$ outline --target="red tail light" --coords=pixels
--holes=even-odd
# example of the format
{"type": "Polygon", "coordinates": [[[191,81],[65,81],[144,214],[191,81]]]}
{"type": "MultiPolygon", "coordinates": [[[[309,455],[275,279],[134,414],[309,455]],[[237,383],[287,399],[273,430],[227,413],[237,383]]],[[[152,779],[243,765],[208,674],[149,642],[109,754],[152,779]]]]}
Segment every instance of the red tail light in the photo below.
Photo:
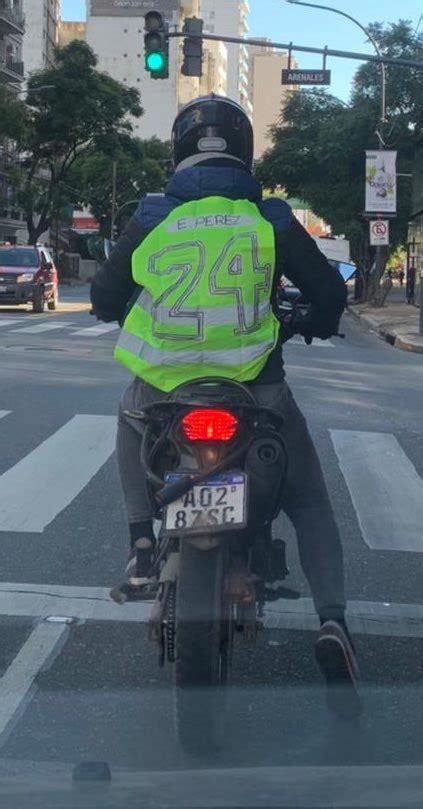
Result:
{"type": "Polygon", "coordinates": [[[233,438],[237,430],[239,423],[235,416],[228,411],[213,409],[200,409],[192,411],[185,416],[182,421],[182,426],[185,436],[191,441],[213,441],[228,442],[233,438]]]}

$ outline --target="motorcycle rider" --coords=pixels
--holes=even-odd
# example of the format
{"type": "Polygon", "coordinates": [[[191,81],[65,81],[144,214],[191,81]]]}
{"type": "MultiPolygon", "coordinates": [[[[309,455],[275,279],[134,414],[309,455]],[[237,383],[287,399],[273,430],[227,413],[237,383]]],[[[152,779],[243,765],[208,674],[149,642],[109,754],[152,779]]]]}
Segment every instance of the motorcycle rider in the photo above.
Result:
{"type": "MultiPolygon", "coordinates": [[[[141,431],[129,414],[162,397],[182,382],[205,376],[224,376],[249,383],[259,404],[275,409],[284,416],[283,436],[289,456],[288,474],[281,505],[296,530],[301,563],[322,625],[316,643],[316,656],[329,686],[345,684],[351,711],[359,712],[358,671],[354,649],[345,622],[343,549],[316,451],[304,419],[285,380],[279,327],[268,304],[274,305],[281,275],[287,276],[311,304],[310,315],[301,327],[304,337],[327,339],[336,333],[346,302],[346,287],[338,271],[331,266],[284,201],[274,197],[263,201],[261,188],[251,174],[253,155],[253,130],[248,116],[236,102],[214,94],[190,102],[177,114],[172,133],[174,172],[163,196],[153,195],[142,199],[109,258],[93,280],[91,296],[94,313],[104,322],[119,321],[124,327],[115,355],[136,377],[123,396],[119,416],[117,452],[120,475],[128,516],[131,547],[125,582],[112,590],[111,596],[120,603],[132,598],[149,598],[157,585],[152,572],[152,554],[155,540],[146,482],[140,462],[141,431]],[[184,273],[191,267],[178,251],[182,233],[190,250],[202,240],[209,245],[224,232],[234,245],[243,233],[244,242],[234,251],[226,272],[227,286],[215,279],[211,284],[212,261],[203,256],[198,284],[197,310],[191,310],[184,273]],[[251,314],[254,328],[232,329],[233,347],[226,345],[226,323],[239,326],[241,314],[244,325],[251,314]],[[209,315],[221,312],[225,326],[217,330],[209,315]],[[212,358],[216,356],[232,358],[217,370],[212,358]],[[246,244],[250,246],[250,273],[244,272],[246,244]],[[239,315],[249,294],[254,306],[239,315]],[[150,295],[156,283],[163,294],[150,295]]],[[[329,706],[338,711],[339,688],[327,688],[329,706]]],[[[187,288],[194,294],[195,284],[187,288]]]]}

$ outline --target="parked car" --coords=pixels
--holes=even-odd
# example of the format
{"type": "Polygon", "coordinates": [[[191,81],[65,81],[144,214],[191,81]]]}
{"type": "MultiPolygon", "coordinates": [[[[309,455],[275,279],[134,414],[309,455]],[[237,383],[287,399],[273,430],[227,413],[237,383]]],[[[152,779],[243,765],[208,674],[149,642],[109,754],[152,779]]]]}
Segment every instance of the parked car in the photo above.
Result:
{"type": "Polygon", "coordinates": [[[58,275],[53,259],[46,248],[39,246],[19,246],[6,244],[0,245],[0,305],[18,305],[32,303],[33,313],[43,313],[47,304],[49,310],[56,310],[58,305],[58,275]]]}

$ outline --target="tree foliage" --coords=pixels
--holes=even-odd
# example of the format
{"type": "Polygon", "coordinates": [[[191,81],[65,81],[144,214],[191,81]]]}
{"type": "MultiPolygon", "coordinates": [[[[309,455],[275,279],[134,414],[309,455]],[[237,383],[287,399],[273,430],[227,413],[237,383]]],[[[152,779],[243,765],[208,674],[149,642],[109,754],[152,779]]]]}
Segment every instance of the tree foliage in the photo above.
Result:
{"type": "Polygon", "coordinates": [[[138,91],[124,86],[107,75],[96,70],[97,60],[93,52],[85,42],[73,41],[65,48],[57,51],[55,68],[33,74],[28,84],[29,109],[23,142],[24,154],[21,171],[15,180],[18,191],[18,200],[25,212],[30,241],[34,244],[59,213],[69,197],[66,187],[68,177],[73,165],[83,153],[97,151],[112,159],[121,146],[122,141],[127,141],[132,129],[128,116],[138,117],[143,114],[138,91]]]}
{"type": "MultiPolygon", "coordinates": [[[[114,154],[113,158],[117,163],[116,203],[117,219],[116,223],[119,228],[131,214],[137,201],[148,192],[153,193],[163,191],[167,179],[170,160],[170,144],[163,142],[156,138],[144,141],[128,137],[114,154]]],[[[96,218],[110,217],[112,202],[112,161],[107,153],[91,150],[84,153],[75,163],[68,179],[79,204],[89,206],[96,218]]]]}
{"type": "Polygon", "coordinates": [[[27,116],[27,109],[24,103],[18,99],[12,94],[7,86],[0,84],[0,140],[9,139],[17,143],[21,141],[26,126],[27,116]]]}
{"type": "MultiPolygon", "coordinates": [[[[423,130],[423,70],[394,67],[387,68],[387,98],[386,121],[380,125],[381,68],[373,63],[365,63],[356,73],[350,106],[346,105],[323,90],[292,92],[279,123],[271,129],[272,146],[265,154],[257,169],[258,178],[270,189],[281,185],[290,196],[300,196],[308,202],[314,211],[330,224],[335,235],[343,234],[351,240],[352,256],[366,278],[375,252],[369,247],[368,222],[363,216],[364,199],[365,150],[379,147],[379,134],[386,148],[398,150],[398,173],[411,174],[417,144],[423,130]]],[[[414,33],[411,22],[402,21],[386,26],[378,23],[369,26],[384,55],[423,60],[423,35],[414,33]]],[[[394,248],[405,241],[410,213],[411,186],[409,178],[398,177],[398,216],[391,224],[391,243],[394,248]]]]}

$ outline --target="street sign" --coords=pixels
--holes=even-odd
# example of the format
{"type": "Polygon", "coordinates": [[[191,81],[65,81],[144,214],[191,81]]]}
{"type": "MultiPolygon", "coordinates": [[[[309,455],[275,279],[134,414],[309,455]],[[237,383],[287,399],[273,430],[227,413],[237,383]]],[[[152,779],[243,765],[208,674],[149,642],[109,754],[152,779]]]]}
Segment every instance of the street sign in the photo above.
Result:
{"type": "Polygon", "coordinates": [[[177,11],[178,5],[178,0],[91,0],[90,7],[90,12],[91,16],[115,17],[141,17],[151,11],[157,11],[162,14],[168,19],[177,11]]]}
{"type": "Polygon", "coordinates": [[[331,71],[324,69],[319,70],[303,69],[282,69],[282,85],[331,85],[331,71]]]}
{"type": "Polygon", "coordinates": [[[389,245],[389,220],[372,220],[370,223],[370,246],[385,246],[389,245]]]}

